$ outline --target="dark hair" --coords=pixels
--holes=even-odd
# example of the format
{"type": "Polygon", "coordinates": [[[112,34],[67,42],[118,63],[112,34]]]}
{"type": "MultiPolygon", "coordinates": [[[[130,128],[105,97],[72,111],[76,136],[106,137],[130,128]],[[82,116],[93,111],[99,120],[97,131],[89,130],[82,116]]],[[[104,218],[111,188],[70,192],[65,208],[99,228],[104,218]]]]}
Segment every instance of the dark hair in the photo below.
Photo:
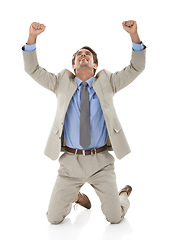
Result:
{"type": "MultiPolygon", "coordinates": [[[[93,59],[95,64],[97,64],[98,67],[98,60],[96,52],[91,48],[87,46],[85,46],[81,48],[82,49],[86,49],[90,51],[93,55],[93,59]]],[[[75,59],[76,55],[80,49],[78,50],[78,51],[73,54],[72,59],[72,65],[76,64],[75,63],[75,59]]],[[[96,71],[96,70],[95,68],[94,71],[94,75],[96,71]]]]}

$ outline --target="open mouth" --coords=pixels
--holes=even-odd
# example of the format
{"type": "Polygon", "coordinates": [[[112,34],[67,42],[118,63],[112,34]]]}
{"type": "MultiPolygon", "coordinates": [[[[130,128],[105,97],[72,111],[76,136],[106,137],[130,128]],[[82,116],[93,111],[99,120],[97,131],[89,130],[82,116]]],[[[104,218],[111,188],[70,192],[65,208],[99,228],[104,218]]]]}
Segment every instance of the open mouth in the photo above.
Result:
{"type": "Polygon", "coordinates": [[[85,58],[83,58],[79,61],[82,62],[87,61],[87,59],[85,58]]]}

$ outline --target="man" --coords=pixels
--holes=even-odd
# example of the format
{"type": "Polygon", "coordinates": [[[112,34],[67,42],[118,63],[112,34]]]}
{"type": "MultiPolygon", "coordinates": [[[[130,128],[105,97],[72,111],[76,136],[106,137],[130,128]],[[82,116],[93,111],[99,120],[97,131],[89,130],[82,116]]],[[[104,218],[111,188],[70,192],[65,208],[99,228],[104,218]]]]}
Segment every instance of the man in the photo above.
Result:
{"type": "Polygon", "coordinates": [[[45,150],[45,155],[54,160],[58,158],[60,151],[64,151],[59,160],[60,165],[56,182],[51,197],[47,214],[47,218],[51,224],[60,224],[69,213],[73,202],[75,202],[89,209],[91,206],[90,200],[86,195],[78,192],[86,181],[94,188],[101,201],[101,208],[107,220],[111,223],[117,223],[121,221],[125,215],[130,205],[128,197],[133,189],[127,184],[118,194],[114,169],[114,157],[108,152],[113,150],[117,158],[120,159],[130,152],[130,150],[122,128],[115,111],[113,103],[113,95],[133,81],[145,68],[145,47],[138,36],[136,21],[129,20],[122,23],[123,28],[129,33],[133,43],[132,56],[130,65],[126,67],[120,72],[112,73],[106,70],[102,70],[95,75],[98,64],[97,54],[89,47],[84,47],[78,50],[73,56],[72,65],[75,75],[66,69],[56,75],[49,72],[39,66],[36,53],[36,40],[38,35],[44,31],[46,27],[42,24],[33,22],[30,27],[29,37],[26,45],[22,48],[24,57],[25,71],[40,84],[56,94],[58,101],[57,111],[45,150]]]}

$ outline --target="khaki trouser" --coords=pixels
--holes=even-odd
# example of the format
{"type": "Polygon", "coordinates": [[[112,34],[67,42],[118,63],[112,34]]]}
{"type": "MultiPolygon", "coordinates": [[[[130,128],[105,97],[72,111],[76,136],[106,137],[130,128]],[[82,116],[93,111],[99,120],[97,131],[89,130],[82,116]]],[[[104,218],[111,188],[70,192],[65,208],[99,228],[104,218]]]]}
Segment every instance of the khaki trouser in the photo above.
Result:
{"type": "Polygon", "coordinates": [[[66,152],[62,154],[59,159],[60,167],[58,171],[58,175],[56,181],[51,197],[47,214],[48,221],[53,224],[58,224],[62,222],[66,216],[70,213],[72,204],[77,197],[78,194],[81,187],[87,182],[94,188],[101,202],[101,208],[107,220],[111,223],[118,223],[122,220],[128,209],[130,204],[127,195],[125,194],[118,195],[118,191],[116,183],[116,178],[114,170],[114,157],[106,149],[106,151],[92,155],[88,155],[84,156],[66,152]]]}

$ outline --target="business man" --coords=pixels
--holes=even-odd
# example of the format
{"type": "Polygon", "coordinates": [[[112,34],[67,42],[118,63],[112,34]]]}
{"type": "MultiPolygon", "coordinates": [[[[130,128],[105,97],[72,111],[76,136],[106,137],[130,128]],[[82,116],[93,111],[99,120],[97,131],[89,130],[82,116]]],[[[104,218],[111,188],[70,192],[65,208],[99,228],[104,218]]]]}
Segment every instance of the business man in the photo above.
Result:
{"type": "Polygon", "coordinates": [[[51,224],[60,224],[69,213],[73,202],[75,202],[89,209],[91,206],[90,200],[86,195],[79,192],[80,188],[87,182],[94,188],[101,202],[101,208],[107,220],[111,223],[118,223],[123,219],[130,205],[128,197],[133,189],[127,184],[118,194],[114,169],[114,157],[108,152],[113,150],[117,158],[120,159],[130,152],[130,149],[113,105],[113,95],[133,81],[145,68],[145,57],[146,47],[140,40],[137,30],[137,26],[136,21],[129,20],[122,23],[123,28],[129,33],[132,40],[133,49],[130,64],[121,71],[112,73],[104,69],[95,75],[98,65],[98,60],[97,55],[94,50],[87,46],[80,49],[73,55],[72,63],[73,73],[66,69],[56,75],[49,72],[39,66],[36,51],[36,42],[37,36],[45,30],[44,24],[32,23],[30,27],[29,36],[27,43],[23,48],[24,63],[26,72],[41,85],[55,93],[58,100],[58,105],[56,114],[44,153],[50,158],[54,160],[58,158],[60,151],[64,152],[59,159],[60,166],[54,188],[51,197],[47,214],[47,218],[51,224]]]}

